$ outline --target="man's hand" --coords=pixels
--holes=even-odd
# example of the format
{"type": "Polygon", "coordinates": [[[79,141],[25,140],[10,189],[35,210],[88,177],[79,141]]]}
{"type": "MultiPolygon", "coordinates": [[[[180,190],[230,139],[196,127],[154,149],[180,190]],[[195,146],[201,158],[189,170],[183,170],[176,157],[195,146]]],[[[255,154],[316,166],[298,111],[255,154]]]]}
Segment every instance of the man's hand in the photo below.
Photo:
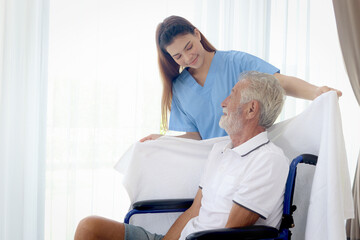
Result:
{"type": "Polygon", "coordinates": [[[327,86],[322,86],[317,88],[315,93],[317,98],[319,95],[320,97],[320,95],[329,91],[336,91],[338,97],[341,97],[342,96],[342,92],[339,90],[332,88],[331,88],[327,86]]]}
{"type": "Polygon", "coordinates": [[[160,137],[164,135],[160,134],[150,134],[152,135],[148,135],[148,136],[141,139],[140,142],[144,142],[148,140],[155,140],[160,137]]]}

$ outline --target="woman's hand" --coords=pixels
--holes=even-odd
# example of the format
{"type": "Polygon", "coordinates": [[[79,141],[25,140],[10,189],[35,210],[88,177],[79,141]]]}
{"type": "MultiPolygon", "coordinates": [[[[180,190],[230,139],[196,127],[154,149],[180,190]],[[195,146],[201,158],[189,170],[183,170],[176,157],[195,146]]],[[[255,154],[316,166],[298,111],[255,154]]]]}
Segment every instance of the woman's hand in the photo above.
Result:
{"type": "Polygon", "coordinates": [[[342,92],[339,90],[332,88],[331,88],[327,86],[320,86],[322,87],[318,87],[315,92],[316,97],[320,96],[320,95],[329,91],[336,91],[338,97],[341,97],[342,96],[342,92]]]}
{"type": "Polygon", "coordinates": [[[148,140],[155,140],[160,137],[164,135],[161,134],[152,134],[148,136],[141,139],[140,142],[144,142],[148,140]]]}

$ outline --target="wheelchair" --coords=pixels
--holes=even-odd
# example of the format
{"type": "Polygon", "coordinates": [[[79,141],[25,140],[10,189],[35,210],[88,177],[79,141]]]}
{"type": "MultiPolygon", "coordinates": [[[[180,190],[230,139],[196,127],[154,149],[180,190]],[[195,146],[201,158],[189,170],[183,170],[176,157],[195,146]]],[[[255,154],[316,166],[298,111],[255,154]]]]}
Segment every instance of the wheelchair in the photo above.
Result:
{"type": "MultiPolygon", "coordinates": [[[[258,240],[290,240],[292,234],[290,229],[295,227],[293,216],[293,212],[297,209],[293,202],[293,198],[294,194],[296,173],[298,164],[301,163],[316,166],[317,162],[317,156],[309,154],[303,154],[293,159],[290,165],[285,189],[282,220],[279,229],[267,226],[254,225],[252,226],[237,228],[225,228],[202,231],[193,233],[186,237],[187,240],[211,240],[218,239],[225,240],[229,239],[258,240]]],[[[165,200],[153,200],[139,201],[134,203],[130,212],[125,216],[124,223],[129,223],[131,216],[137,214],[181,212],[185,211],[192,205],[193,199],[169,199],[165,200]]]]}

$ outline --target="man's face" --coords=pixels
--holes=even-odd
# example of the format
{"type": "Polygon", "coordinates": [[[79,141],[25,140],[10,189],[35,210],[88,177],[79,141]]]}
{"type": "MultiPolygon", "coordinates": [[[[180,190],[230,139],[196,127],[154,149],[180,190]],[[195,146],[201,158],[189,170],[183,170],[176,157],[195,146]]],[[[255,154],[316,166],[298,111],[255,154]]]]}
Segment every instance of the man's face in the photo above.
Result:
{"type": "Polygon", "coordinates": [[[248,84],[247,82],[243,80],[244,81],[239,81],[234,87],[232,90],[230,95],[223,101],[221,105],[222,105],[224,115],[221,118],[219,123],[220,127],[224,129],[229,135],[234,134],[240,131],[242,128],[244,120],[243,111],[242,105],[240,104],[241,96],[241,92],[246,88],[248,84]]]}

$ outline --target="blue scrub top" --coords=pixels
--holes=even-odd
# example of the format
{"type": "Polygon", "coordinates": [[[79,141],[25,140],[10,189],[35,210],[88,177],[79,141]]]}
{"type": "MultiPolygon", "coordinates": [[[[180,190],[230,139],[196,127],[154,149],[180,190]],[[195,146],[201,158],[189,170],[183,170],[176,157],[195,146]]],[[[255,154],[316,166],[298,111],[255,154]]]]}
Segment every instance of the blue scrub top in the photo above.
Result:
{"type": "Polygon", "coordinates": [[[219,127],[219,120],[223,114],[222,110],[221,103],[231,92],[232,89],[238,81],[238,78],[241,73],[247,71],[256,71],[271,74],[281,72],[277,68],[259,58],[244,52],[236,51],[216,51],[212,61],[204,86],[199,85],[196,81],[186,69],[173,81],[173,94],[169,125],[169,130],[188,132],[199,132],[202,139],[207,139],[216,137],[227,136],[225,130],[219,127]]]}

